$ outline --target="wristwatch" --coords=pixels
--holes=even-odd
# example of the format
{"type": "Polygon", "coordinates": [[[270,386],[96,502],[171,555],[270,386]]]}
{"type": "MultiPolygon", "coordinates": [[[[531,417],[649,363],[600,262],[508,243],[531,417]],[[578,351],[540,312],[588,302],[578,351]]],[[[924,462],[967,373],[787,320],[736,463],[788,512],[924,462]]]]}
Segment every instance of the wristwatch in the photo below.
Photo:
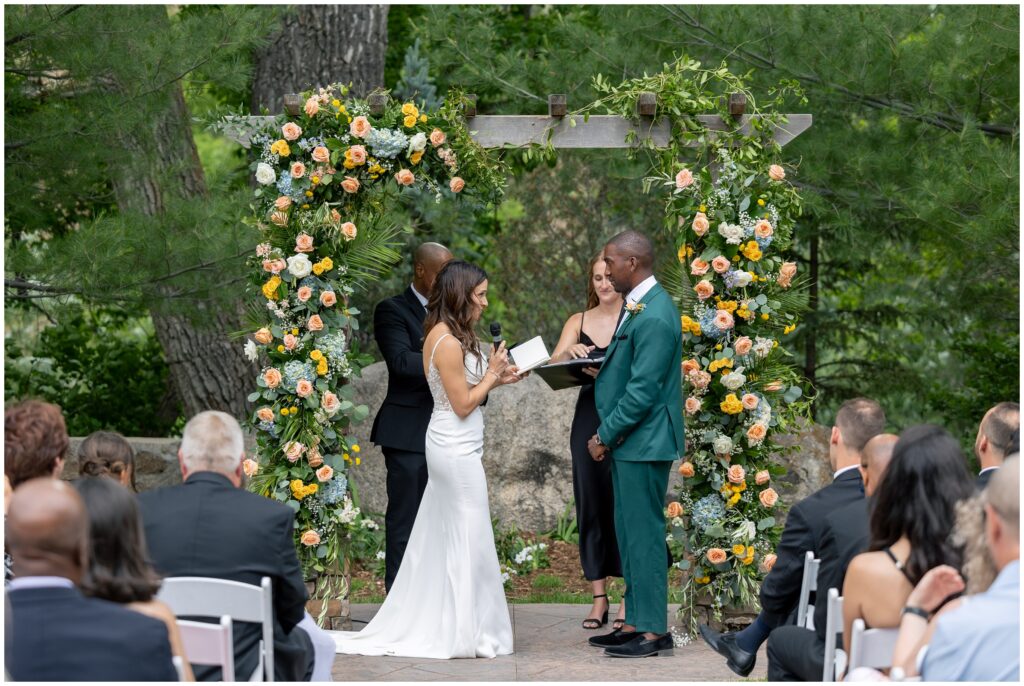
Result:
{"type": "Polygon", "coordinates": [[[903,615],[912,614],[918,616],[928,621],[930,620],[931,613],[921,607],[911,606],[904,606],[901,611],[901,618],[903,615]]]}

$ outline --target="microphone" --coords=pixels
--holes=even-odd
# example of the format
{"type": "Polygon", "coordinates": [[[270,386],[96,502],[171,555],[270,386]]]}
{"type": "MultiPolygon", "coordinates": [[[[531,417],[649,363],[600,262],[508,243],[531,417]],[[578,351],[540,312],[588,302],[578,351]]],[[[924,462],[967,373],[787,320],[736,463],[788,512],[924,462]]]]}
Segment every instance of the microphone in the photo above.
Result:
{"type": "Polygon", "coordinates": [[[501,326],[499,322],[492,322],[489,327],[493,343],[493,349],[497,351],[502,341],[501,326]]]}

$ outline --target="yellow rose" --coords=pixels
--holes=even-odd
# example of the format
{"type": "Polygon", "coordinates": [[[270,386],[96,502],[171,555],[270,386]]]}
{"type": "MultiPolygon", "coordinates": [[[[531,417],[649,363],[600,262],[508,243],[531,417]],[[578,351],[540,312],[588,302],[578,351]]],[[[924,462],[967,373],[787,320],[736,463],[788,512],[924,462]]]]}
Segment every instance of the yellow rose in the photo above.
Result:
{"type": "Polygon", "coordinates": [[[417,107],[412,103],[404,103],[401,109],[401,114],[408,116],[418,116],[419,112],[417,107]]]}
{"type": "Polygon", "coordinates": [[[320,361],[323,357],[323,353],[319,349],[315,349],[310,352],[310,358],[316,361],[320,361]]]}
{"type": "Polygon", "coordinates": [[[285,352],[285,348],[283,345],[279,345],[277,349],[279,353],[281,353],[285,352]]]}
{"type": "Polygon", "coordinates": [[[321,359],[317,367],[317,374],[321,376],[325,376],[328,372],[328,364],[326,359],[321,359]]]}
{"type": "Polygon", "coordinates": [[[414,127],[417,121],[417,117],[409,115],[404,118],[403,123],[406,128],[410,128],[414,127]]]}
{"type": "Polygon", "coordinates": [[[410,157],[410,161],[412,165],[417,165],[421,160],[423,156],[424,152],[422,151],[418,151],[413,153],[410,157]]]}
{"type": "Polygon", "coordinates": [[[686,245],[682,245],[679,249],[677,253],[677,258],[680,263],[686,263],[687,254],[686,245]]]}
{"type": "Polygon", "coordinates": [[[278,288],[281,284],[281,280],[279,276],[274,276],[266,282],[262,287],[262,291],[265,297],[270,300],[275,300],[279,297],[277,292],[278,288]]]}
{"type": "Polygon", "coordinates": [[[419,121],[422,123],[426,123],[428,119],[426,115],[422,114],[421,114],[419,118],[419,121]]]}
{"type": "Polygon", "coordinates": [[[757,261],[761,259],[762,253],[756,241],[750,241],[743,247],[742,254],[752,261],[757,261]]]}
{"type": "Polygon", "coordinates": [[[739,556],[744,554],[746,549],[745,545],[739,544],[733,545],[732,551],[734,555],[739,556]]]}
{"type": "Polygon", "coordinates": [[[749,565],[753,562],[754,558],[753,556],[750,556],[746,557],[741,560],[743,565],[749,565]]]}
{"type": "Polygon", "coordinates": [[[325,272],[333,270],[333,260],[329,257],[324,257],[321,261],[325,272]]]}
{"type": "Polygon", "coordinates": [[[741,401],[737,397],[735,393],[731,393],[726,396],[726,398],[720,405],[721,410],[726,413],[733,415],[738,414],[743,411],[743,406],[741,401]]]}
{"type": "Polygon", "coordinates": [[[318,263],[313,265],[312,270],[314,274],[319,276],[324,272],[323,268],[321,264],[318,263]]]}

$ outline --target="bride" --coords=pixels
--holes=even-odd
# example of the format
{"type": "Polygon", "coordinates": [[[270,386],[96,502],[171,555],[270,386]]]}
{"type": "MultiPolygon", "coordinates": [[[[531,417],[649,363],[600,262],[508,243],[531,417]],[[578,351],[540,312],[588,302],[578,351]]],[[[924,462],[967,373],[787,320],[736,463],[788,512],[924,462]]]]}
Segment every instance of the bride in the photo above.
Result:
{"type": "Polygon", "coordinates": [[[332,632],[339,653],[449,659],[456,658],[491,657],[513,653],[513,634],[494,543],[485,476],[482,465],[484,420],[479,405],[494,387],[519,381],[503,345],[486,361],[474,329],[487,305],[487,275],[482,269],[462,261],[450,261],[439,273],[427,305],[423,363],[435,405],[427,430],[425,451],[429,478],[402,562],[389,594],[371,622],[361,632],[332,632]]]}

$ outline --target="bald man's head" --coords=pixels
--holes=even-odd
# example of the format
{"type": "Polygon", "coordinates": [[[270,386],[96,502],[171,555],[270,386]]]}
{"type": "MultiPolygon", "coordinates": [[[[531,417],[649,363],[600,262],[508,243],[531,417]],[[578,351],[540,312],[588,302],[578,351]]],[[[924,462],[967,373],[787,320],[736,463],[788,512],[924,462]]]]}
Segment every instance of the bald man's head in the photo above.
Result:
{"type": "Polygon", "coordinates": [[[861,452],[861,468],[866,496],[872,496],[880,484],[886,469],[892,457],[893,451],[899,437],[893,434],[879,434],[868,440],[861,452]]]}
{"type": "Polygon", "coordinates": [[[76,491],[65,482],[48,478],[37,478],[21,484],[14,492],[6,521],[6,540],[13,559],[15,575],[19,577],[42,576],[63,576],[79,584],[88,560],[88,517],[82,499],[76,491]]]}
{"type": "Polygon", "coordinates": [[[650,239],[640,232],[629,230],[620,233],[610,239],[606,244],[603,252],[609,278],[616,291],[624,295],[628,293],[636,286],[652,274],[654,259],[654,247],[650,239]]]}
{"type": "Polygon", "coordinates": [[[420,294],[429,299],[430,293],[437,275],[447,262],[454,258],[452,254],[444,245],[432,242],[427,242],[420,245],[414,253],[414,274],[413,285],[420,294]]]}

